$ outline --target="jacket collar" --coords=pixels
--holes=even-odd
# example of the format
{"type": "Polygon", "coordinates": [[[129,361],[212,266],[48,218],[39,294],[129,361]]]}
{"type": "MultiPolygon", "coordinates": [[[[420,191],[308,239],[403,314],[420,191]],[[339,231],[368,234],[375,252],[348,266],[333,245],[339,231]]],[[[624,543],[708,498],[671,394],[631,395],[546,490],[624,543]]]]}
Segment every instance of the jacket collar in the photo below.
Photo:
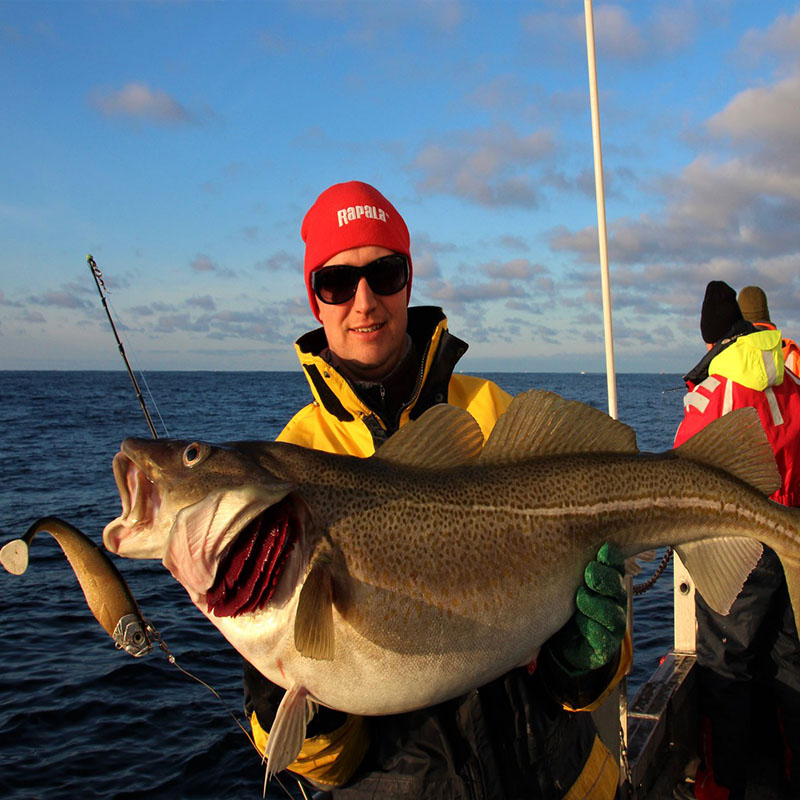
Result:
{"type": "MultiPolygon", "coordinates": [[[[408,332],[421,359],[416,386],[398,421],[401,425],[406,419],[414,419],[430,406],[447,400],[447,387],[455,365],[468,348],[466,343],[449,333],[446,318],[441,308],[426,306],[408,308],[408,332]]],[[[334,366],[328,363],[321,355],[328,347],[323,327],[302,335],[295,343],[296,352],[305,371],[315,402],[342,423],[359,419],[372,421],[371,427],[377,426],[384,430],[391,424],[379,418],[358,393],[355,384],[334,366]]]]}
{"type": "Polygon", "coordinates": [[[780,385],[783,380],[784,362],[779,331],[757,328],[751,323],[743,320],[736,323],[726,337],[718,342],[683,379],[691,386],[699,384],[710,375],[719,375],[749,388],[761,391],[770,385],[780,385]]]}

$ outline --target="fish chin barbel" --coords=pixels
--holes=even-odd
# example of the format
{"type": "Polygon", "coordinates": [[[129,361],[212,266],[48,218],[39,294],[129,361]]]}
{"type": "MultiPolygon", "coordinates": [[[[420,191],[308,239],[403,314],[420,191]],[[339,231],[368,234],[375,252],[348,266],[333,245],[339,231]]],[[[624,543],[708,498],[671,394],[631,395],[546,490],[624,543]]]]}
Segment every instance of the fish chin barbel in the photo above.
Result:
{"type": "Polygon", "coordinates": [[[147,632],[147,625],[126,582],[110,559],[92,540],[76,527],[65,521],[55,517],[44,517],[33,523],[21,538],[10,541],[0,549],[0,562],[7,571],[16,575],[24,574],[28,566],[30,545],[37,533],[44,531],[50,534],[62,549],[74,571],[92,613],[103,628],[114,640],[117,647],[138,658],[154,649],[147,632]]]}

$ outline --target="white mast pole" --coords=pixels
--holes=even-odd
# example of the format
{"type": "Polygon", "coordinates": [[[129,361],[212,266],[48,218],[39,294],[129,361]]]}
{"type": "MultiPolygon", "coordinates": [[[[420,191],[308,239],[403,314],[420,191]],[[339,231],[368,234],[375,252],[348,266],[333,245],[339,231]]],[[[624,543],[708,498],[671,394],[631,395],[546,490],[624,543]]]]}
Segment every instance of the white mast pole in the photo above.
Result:
{"type": "MultiPolygon", "coordinates": [[[[584,0],[588,64],[590,91],[598,228],[598,237],[601,272],[608,403],[608,413],[614,420],[618,418],[609,276],[602,159],[592,0],[584,0]]],[[[624,678],[615,690],[593,714],[593,718],[605,743],[615,755],[620,766],[620,785],[630,780],[627,758],[627,697],[626,682],[624,678]]],[[[628,592],[628,630],[632,631],[632,580],[629,576],[625,581],[628,592]]]]}
{"type": "Polygon", "coordinates": [[[618,418],[612,321],[605,210],[604,189],[596,63],[592,0],[584,0],[587,48],[591,105],[591,119],[592,123],[599,248],[603,310],[608,402],[608,413],[614,419],[618,418]]]}

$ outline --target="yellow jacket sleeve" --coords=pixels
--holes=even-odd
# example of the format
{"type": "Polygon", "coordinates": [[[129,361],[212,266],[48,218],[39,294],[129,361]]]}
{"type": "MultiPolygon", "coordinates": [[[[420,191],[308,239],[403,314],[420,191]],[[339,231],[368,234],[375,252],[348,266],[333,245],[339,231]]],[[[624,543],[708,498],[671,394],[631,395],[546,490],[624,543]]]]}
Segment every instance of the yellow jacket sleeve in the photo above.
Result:
{"type": "MultiPolygon", "coordinates": [[[[333,731],[306,739],[297,759],[286,768],[303,777],[321,788],[329,788],[343,785],[352,775],[363,759],[368,746],[368,739],[365,718],[349,714],[344,724],[333,731]]],[[[260,725],[256,713],[253,712],[250,719],[254,742],[259,751],[264,754],[269,736],[260,725]]]]}

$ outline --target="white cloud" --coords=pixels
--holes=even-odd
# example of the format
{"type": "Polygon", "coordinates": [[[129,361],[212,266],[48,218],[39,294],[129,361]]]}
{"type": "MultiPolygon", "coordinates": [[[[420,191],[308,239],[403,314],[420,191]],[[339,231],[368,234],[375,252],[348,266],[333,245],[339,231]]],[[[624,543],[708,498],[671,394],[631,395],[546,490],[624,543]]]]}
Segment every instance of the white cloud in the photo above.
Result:
{"type": "Polygon", "coordinates": [[[213,272],[219,269],[218,265],[214,262],[206,255],[202,254],[199,254],[190,262],[190,268],[197,272],[213,272]]]}
{"type": "Polygon", "coordinates": [[[544,267],[538,264],[534,264],[527,259],[518,258],[502,263],[491,263],[484,268],[485,273],[493,277],[523,280],[527,280],[546,271],[544,267]]]}
{"type": "Polygon", "coordinates": [[[742,37],[739,47],[740,52],[748,59],[752,60],[769,59],[776,59],[780,62],[784,62],[789,68],[796,68],[800,61],[800,9],[791,15],[782,14],[765,30],[750,30],[742,37]]]}
{"type": "Polygon", "coordinates": [[[729,137],[734,143],[754,148],[758,158],[785,170],[787,161],[793,162],[796,167],[800,165],[800,84],[800,76],[792,76],[772,86],[747,89],[736,95],[724,109],[710,118],[707,124],[709,132],[715,137],[729,137]]]}
{"type": "Polygon", "coordinates": [[[533,178],[521,170],[548,158],[555,150],[554,138],[549,130],[538,130],[526,135],[520,135],[508,126],[495,129],[452,134],[445,140],[430,143],[423,147],[409,167],[411,171],[420,175],[417,186],[422,193],[439,193],[456,195],[487,206],[511,206],[536,207],[541,199],[533,178]]]}
{"type": "Polygon", "coordinates": [[[519,303],[533,290],[538,294],[551,293],[553,289],[553,281],[546,267],[523,258],[518,258],[503,262],[494,261],[479,265],[471,270],[478,280],[466,282],[461,278],[456,280],[444,279],[429,280],[426,284],[426,294],[436,301],[461,308],[468,304],[473,313],[480,314],[478,308],[487,301],[498,300],[509,300],[519,303]],[[480,280],[480,276],[486,276],[487,280],[480,280]]]}
{"type": "Polygon", "coordinates": [[[232,279],[238,278],[236,271],[221,266],[207,255],[200,253],[189,264],[190,268],[195,272],[202,274],[212,275],[232,279]]]}
{"type": "MultiPolygon", "coordinates": [[[[617,5],[600,5],[594,11],[594,21],[596,48],[606,57],[622,60],[636,60],[643,54],[646,45],[643,37],[637,26],[632,20],[627,9],[617,5]]],[[[585,25],[584,19],[581,15],[578,22],[585,25]]]]}
{"type": "Polygon", "coordinates": [[[257,269],[261,269],[273,272],[280,271],[285,271],[294,273],[298,275],[302,273],[303,263],[299,255],[291,253],[283,249],[259,261],[254,265],[257,269]]]}
{"type": "Polygon", "coordinates": [[[213,311],[216,307],[214,299],[209,295],[204,295],[188,298],[186,300],[186,305],[199,308],[208,311],[213,311]]]}
{"type": "Polygon", "coordinates": [[[0,289],[0,306],[21,307],[21,303],[17,301],[12,301],[6,298],[4,291],[0,289]]]}
{"type": "MultiPolygon", "coordinates": [[[[595,6],[593,10],[595,43],[598,59],[628,63],[651,61],[655,56],[670,55],[688,46],[696,36],[698,24],[693,2],[688,1],[666,8],[652,4],[644,10],[651,10],[651,16],[640,21],[634,20],[629,9],[623,5],[611,3],[595,6]]],[[[582,44],[585,48],[586,30],[584,14],[560,13],[555,11],[531,12],[524,16],[521,23],[524,31],[535,39],[538,47],[546,51],[555,51],[566,55],[574,50],[575,45],[582,44]]]]}
{"type": "Polygon", "coordinates": [[[119,90],[99,89],[95,90],[90,97],[91,103],[106,116],[119,116],[166,124],[177,124],[193,122],[193,116],[186,108],[167,92],[158,89],[154,90],[142,83],[128,83],[119,90]]]}
{"type": "Polygon", "coordinates": [[[470,302],[513,297],[518,297],[520,293],[511,280],[499,278],[487,282],[467,284],[462,281],[432,281],[428,287],[428,294],[436,300],[457,305],[470,302]]]}
{"type": "Polygon", "coordinates": [[[157,333],[174,333],[175,331],[208,332],[210,328],[208,319],[205,315],[198,318],[194,319],[187,313],[176,313],[174,314],[164,315],[159,318],[154,330],[157,333]]]}
{"type": "MultiPolygon", "coordinates": [[[[800,263],[800,149],[797,145],[800,128],[800,76],[785,77],[772,85],[746,89],[733,96],[724,108],[705,122],[710,136],[701,152],[673,178],[663,180],[664,211],[631,218],[618,218],[609,224],[609,251],[612,264],[637,265],[644,270],[656,263],[695,267],[685,277],[689,282],[716,277],[712,272],[719,259],[727,259],[726,269],[746,275],[747,265],[756,259],[778,259],[791,256],[800,263]],[[726,144],[729,155],[720,153],[719,142],[726,144]]],[[[597,259],[596,228],[570,231],[562,227],[551,231],[550,243],[554,249],[576,252],[587,262],[597,259]]]]}
{"type": "Polygon", "coordinates": [[[62,290],[46,290],[39,295],[29,298],[29,302],[38,305],[50,306],[74,310],[79,309],[88,309],[92,307],[89,302],[80,298],[73,292],[62,290]]]}
{"type": "Polygon", "coordinates": [[[651,41],[659,42],[661,49],[668,53],[679,51],[690,44],[697,32],[698,18],[691,3],[684,3],[680,5],[666,4],[662,6],[658,6],[654,13],[654,17],[650,26],[651,41]]]}
{"type": "MultiPolygon", "coordinates": [[[[302,0],[298,3],[309,16],[334,19],[341,23],[347,23],[348,29],[346,40],[348,44],[368,47],[385,46],[387,38],[413,31],[414,35],[438,36],[451,34],[459,28],[465,17],[464,3],[460,0],[406,0],[402,2],[376,2],[366,3],[361,0],[329,0],[322,2],[315,0],[302,0]]],[[[265,47],[272,47],[271,36],[262,40],[265,47]]]]}

